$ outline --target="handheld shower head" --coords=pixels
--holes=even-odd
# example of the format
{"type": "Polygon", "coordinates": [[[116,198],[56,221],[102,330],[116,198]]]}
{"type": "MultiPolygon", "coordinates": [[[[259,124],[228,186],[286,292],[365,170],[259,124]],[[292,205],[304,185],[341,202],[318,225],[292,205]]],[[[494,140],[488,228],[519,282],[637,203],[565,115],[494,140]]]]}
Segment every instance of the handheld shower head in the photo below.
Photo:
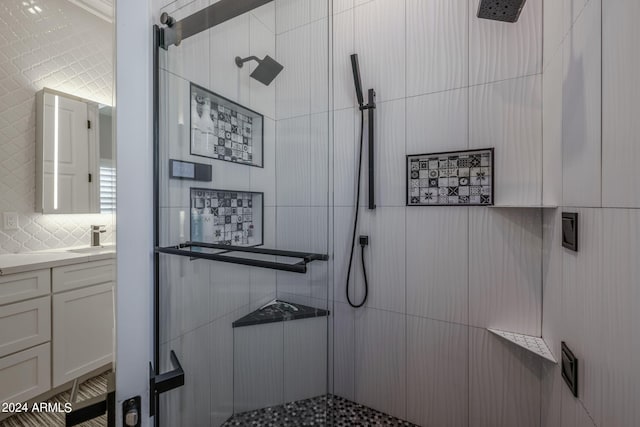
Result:
{"type": "Polygon", "coordinates": [[[358,54],[352,54],[351,57],[352,70],[353,74],[356,92],[357,97],[360,108],[364,105],[364,103],[360,73],[358,58],[358,54]]]}
{"type": "Polygon", "coordinates": [[[284,68],[284,67],[267,54],[262,60],[255,56],[251,56],[246,58],[236,57],[235,62],[238,67],[242,68],[245,62],[253,60],[259,63],[250,76],[268,87],[274,79],[275,79],[284,68]]]}
{"type": "Polygon", "coordinates": [[[375,100],[376,94],[374,89],[368,89],[368,105],[364,104],[363,92],[357,53],[350,56],[357,99],[358,101],[361,121],[360,124],[360,142],[358,168],[356,186],[355,214],[346,282],[346,298],[351,307],[356,308],[364,306],[367,300],[369,291],[366,270],[366,266],[364,260],[365,248],[368,244],[369,240],[369,236],[360,236],[360,242],[362,253],[362,264],[364,280],[364,296],[360,302],[356,304],[351,300],[350,281],[355,244],[358,227],[358,223],[360,208],[360,195],[364,138],[365,112],[367,110],[368,120],[368,137],[369,141],[368,150],[368,163],[369,181],[368,185],[369,197],[369,203],[368,207],[371,211],[376,208],[375,203],[375,147],[374,143],[375,127],[375,122],[374,122],[376,105],[375,100]]]}

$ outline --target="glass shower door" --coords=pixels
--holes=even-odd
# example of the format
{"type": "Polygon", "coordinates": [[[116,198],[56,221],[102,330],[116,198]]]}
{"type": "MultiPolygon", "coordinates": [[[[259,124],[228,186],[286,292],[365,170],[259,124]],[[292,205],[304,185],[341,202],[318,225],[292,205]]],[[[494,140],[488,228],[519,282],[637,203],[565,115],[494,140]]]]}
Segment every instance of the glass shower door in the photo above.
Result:
{"type": "Polygon", "coordinates": [[[158,373],[175,369],[170,356],[173,350],[184,371],[184,386],[159,395],[156,419],[160,426],[202,426],[247,425],[254,421],[284,425],[325,424],[328,387],[329,287],[329,136],[329,1],[317,0],[295,10],[283,3],[261,0],[224,0],[213,3],[197,1],[176,9],[178,1],[167,7],[163,26],[166,49],[159,48],[158,174],[157,343],[158,373]],[[171,43],[177,27],[184,38],[177,46],[171,43]]]}

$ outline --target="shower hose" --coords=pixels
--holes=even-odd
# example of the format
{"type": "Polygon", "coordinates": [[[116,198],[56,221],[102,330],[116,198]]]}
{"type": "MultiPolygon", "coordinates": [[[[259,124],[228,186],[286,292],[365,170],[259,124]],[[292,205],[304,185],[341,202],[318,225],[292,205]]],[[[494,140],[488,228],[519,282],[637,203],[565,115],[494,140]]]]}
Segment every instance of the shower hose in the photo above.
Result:
{"type": "Polygon", "coordinates": [[[360,208],[360,195],[361,177],[362,165],[364,132],[364,111],[361,107],[360,144],[358,166],[355,215],[349,262],[346,283],[346,298],[351,307],[356,308],[362,307],[366,302],[368,295],[368,282],[364,256],[365,244],[361,243],[361,257],[364,280],[364,296],[362,300],[358,305],[352,302],[350,295],[350,277],[355,246],[360,208]]]}

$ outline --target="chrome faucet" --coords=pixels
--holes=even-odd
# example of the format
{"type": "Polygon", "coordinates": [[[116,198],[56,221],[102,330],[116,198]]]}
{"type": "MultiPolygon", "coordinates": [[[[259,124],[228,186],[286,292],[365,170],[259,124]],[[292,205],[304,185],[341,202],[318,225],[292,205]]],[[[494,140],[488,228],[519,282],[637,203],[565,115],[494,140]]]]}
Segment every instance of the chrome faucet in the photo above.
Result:
{"type": "Polygon", "coordinates": [[[100,234],[106,232],[106,228],[105,225],[92,225],[91,228],[91,246],[94,247],[101,246],[100,239],[100,234]]]}

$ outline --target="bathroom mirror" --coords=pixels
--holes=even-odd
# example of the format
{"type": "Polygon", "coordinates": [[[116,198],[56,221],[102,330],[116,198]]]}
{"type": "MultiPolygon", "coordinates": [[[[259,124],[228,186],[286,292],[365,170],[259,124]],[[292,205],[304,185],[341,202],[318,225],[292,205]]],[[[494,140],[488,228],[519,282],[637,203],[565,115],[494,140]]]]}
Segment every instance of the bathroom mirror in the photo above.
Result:
{"type": "Polygon", "coordinates": [[[98,213],[115,207],[108,201],[114,198],[112,180],[113,150],[111,122],[111,107],[65,93],[45,88],[37,93],[36,126],[36,211],[46,214],[67,214],[98,213]]]}

